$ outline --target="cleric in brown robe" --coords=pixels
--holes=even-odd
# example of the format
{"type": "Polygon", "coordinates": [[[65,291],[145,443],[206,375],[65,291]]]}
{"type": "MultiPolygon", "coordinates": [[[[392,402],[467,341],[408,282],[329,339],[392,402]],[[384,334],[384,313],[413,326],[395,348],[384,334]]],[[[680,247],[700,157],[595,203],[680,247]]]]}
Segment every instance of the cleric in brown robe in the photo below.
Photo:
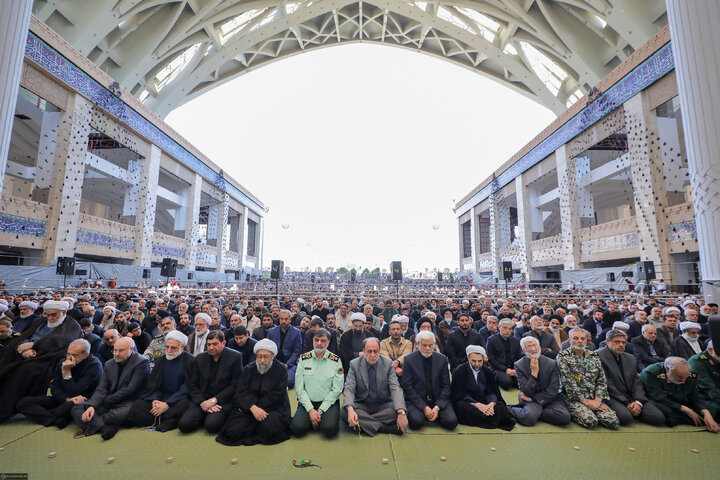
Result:
{"type": "Polygon", "coordinates": [[[73,340],[82,338],[82,331],[76,320],[66,316],[69,306],[67,302],[50,300],[43,305],[43,318],[27,328],[5,348],[0,357],[0,424],[16,414],[16,404],[23,397],[45,394],[55,366],[60,359],[64,358],[68,346],[73,340]]]}
{"type": "Polygon", "coordinates": [[[263,444],[268,445],[280,443],[290,438],[290,409],[287,391],[287,366],[274,359],[277,352],[277,345],[270,340],[264,339],[257,342],[253,348],[257,360],[244,368],[236,390],[236,401],[231,415],[215,440],[229,446],[263,444]]]}

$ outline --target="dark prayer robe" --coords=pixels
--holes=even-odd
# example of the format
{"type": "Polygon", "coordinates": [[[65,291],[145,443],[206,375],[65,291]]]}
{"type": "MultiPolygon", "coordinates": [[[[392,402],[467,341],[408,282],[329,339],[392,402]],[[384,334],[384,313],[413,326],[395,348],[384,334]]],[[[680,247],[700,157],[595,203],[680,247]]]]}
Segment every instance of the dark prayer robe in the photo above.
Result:
{"type": "Polygon", "coordinates": [[[287,368],[277,360],[273,360],[271,367],[263,376],[257,370],[255,362],[244,367],[241,377],[237,385],[235,408],[220,433],[216,438],[217,442],[230,446],[263,444],[268,445],[280,443],[290,438],[290,408],[287,393],[287,368]],[[262,422],[257,421],[250,410],[251,405],[255,405],[268,412],[268,417],[262,422]]]}
{"type": "Polygon", "coordinates": [[[14,339],[4,350],[0,356],[0,423],[12,417],[16,412],[16,404],[22,397],[45,395],[57,361],[64,359],[68,345],[74,340],[82,337],[82,331],[79,325],[74,319],[66,317],[62,324],[34,343],[33,349],[38,353],[35,357],[25,359],[18,354],[16,350],[20,343],[30,338],[37,329],[46,324],[46,320],[42,319],[28,328],[19,336],[14,339]]]}
{"type": "Polygon", "coordinates": [[[498,428],[509,431],[514,427],[515,422],[508,410],[496,381],[495,376],[485,364],[478,373],[478,383],[484,383],[484,399],[473,397],[473,392],[477,390],[477,385],[473,385],[475,381],[469,362],[465,362],[454,369],[451,385],[451,397],[459,423],[484,428],[498,428]],[[489,403],[488,396],[490,401],[496,401],[494,408],[495,415],[485,416],[473,405],[468,396],[481,403],[489,403]]]}

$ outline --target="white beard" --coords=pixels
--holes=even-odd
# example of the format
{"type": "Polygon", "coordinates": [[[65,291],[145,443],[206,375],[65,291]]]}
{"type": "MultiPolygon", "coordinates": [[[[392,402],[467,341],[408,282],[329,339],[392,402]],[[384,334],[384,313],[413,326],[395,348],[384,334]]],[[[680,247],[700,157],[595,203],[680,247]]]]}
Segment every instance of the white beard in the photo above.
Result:
{"type": "Polygon", "coordinates": [[[33,315],[34,312],[31,312],[31,313],[23,315],[24,314],[20,314],[19,317],[25,319],[23,318],[27,318],[32,315],[33,315]]]}
{"type": "Polygon", "coordinates": [[[537,352],[533,353],[526,353],[527,356],[531,359],[536,359],[540,358],[541,354],[540,352],[537,352]]]}
{"type": "Polygon", "coordinates": [[[314,348],[314,353],[319,356],[324,355],[326,348],[314,348]]]}
{"type": "Polygon", "coordinates": [[[420,350],[421,355],[425,358],[428,358],[432,356],[433,351],[429,351],[431,352],[427,354],[420,350]]]}
{"type": "Polygon", "coordinates": [[[697,344],[699,341],[699,339],[697,338],[690,337],[689,335],[684,333],[682,336],[689,343],[693,344],[697,344]]]}
{"type": "Polygon", "coordinates": [[[56,322],[50,322],[48,319],[47,323],[47,326],[50,328],[55,328],[61,325],[64,321],[65,317],[64,316],[61,318],[56,322]]]}
{"type": "Polygon", "coordinates": [[[166,352],[165,355],[167,360],[173,360],[179,357],[182,353],[182,351],[180,351],[176,353],[171,353],[173,354],[166,352]]]}
{"type": "Polygon", "coordinates": [[[270,369],[272,364],[266,364],[268,365],[261,364],[256,362],[256,367],[259,374],[262,375],[266,374],[270,369]]]}

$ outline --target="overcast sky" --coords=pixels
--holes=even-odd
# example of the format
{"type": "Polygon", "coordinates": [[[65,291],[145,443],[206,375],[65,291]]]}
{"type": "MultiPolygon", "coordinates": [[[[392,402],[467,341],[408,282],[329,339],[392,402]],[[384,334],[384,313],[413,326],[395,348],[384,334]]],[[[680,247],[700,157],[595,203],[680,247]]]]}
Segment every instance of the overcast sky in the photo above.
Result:
{"type": "Polygon", "coordinates": [[[165,120],[270,208],[265,217],[264,266],[272,259],[282,259],[293,269],[346,266],[387,268],[390,261],[401,260],[405,269],[458,268],[458,224],[451,207],[555,119],[551,111],[485,77],[446,61],[415,52],[380,45],[354,44],[316,50],[278,61],[233,80],[176,109],[165,120]]]}

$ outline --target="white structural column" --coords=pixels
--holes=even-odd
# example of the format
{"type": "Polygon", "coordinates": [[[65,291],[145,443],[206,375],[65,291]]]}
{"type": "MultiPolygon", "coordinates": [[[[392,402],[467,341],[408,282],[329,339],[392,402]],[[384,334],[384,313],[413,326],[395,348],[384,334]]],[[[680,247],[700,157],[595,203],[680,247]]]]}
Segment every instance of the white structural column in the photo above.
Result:
{"type": "Polygon", "coordinates": [[[136,255],[133,264],[146,267],[151,266],[152,249],[157,201],[157,191],[155,187],[158,183],[159,171],[162,152],[156,145],[150,144],[148,157],[142,161],[139,171],[138,195],[136,200],[137,208],[135,216],[135,224],[137,229],[136,238],[136,255]]]}
{"type": "Polygon", "coordinates": [[[532,279],[532,274],[530,264],[530,244],[532,240],[532,215],[530,201],[530,196],[527,188],[525,188],[524,179],[522,173],[515,178],[515,185],[518,221],[518,237],[520,250],[517,258],[518,264],[512,267],[520,269],[521,273],[528,282],[532,279]]]}
{"type": "Polygon", "coordinates": [[[207,227],[207,239],[209,240],[218,239],[218,226],[220,210],[220,205],[215,198],[208,208],[207,227]]]}
{"type": "Polygon", "coordinates": [[[641,261],[654,261],[658,278],[662,278],[666,284],[672,284],[674,280],[672,260],[670,256],[667,238],[667,215],[663,213],[668,204],[668,199],[665,180],[662,153],[659,146],[656,113],[650,110],[645,94],[641,92],[625,102],[624,107],[626,125],[628,125],[628,156],[635,207],[635,216],[637,222],[641,261]]]}
{"type": "Polygon", "coordinates": [[[226,234],[229,214],[229,196],[227,193],[223,193],[222,202],[218,205],[219,209],[216,225],[217,251],[217,264],[216,271],[221,273],[225,271],[225,264],[226,251],[229,247],[229,236],[226,234]]]}
{"type": "Polygon", "coordinates": [[[471,215],[470,220],[471,224],[471,254],[472,264],[471,273],[478,273],[477,243],[479,233],[477,204],[471,210],[471,215]]]}
{"type": "Polygon", "coordinates": [[[720,151],[720,92],[717,87],[720,83],[720,32],[717,25],[720,14],[720,3],[715,0],[667,0],[668,21],[670,26],[681,107],[696,222],[703,290],[706,296],[717,302],[720,298],[720,248],[720,151]]]}
{"type": "Polygon", "coordinates": [[[240,261],[239,270],[240,268],[241,273],[246,265],[246,256],[248,229],[247,225],[248,219],[248,214],[249,210],[247,206],[243,205],[241,216],[239,222],[240,234],[239,232],[238,242],[239,240],[238,250],[240,261]]]}
{"type": "Polygon", "coordinates": [[[51,265],[58,256],[74,256],[79,218],[81,198],[84,179],[90,120],[91,104],[83,97],[77,94],[70,97],[65,111],[60,120],[51,185],[48,194],[48,201],[50,212],[48,217],[44,264],[51,265]]]}
{"type": "Polygon", "coordinates": [[[589,157],[576,157],[574,161],[577,182],[578,204],[578,213],[580,217],[580,224],[581,228],[588,227],[594,225],[594,218],[595,214],[593,197],[586,185],[585,179],[589,176],[591,170],[589,157]]]}
{"type": "Polygon", "coordinates": [[[579,232],[580,228],[579,205],[577,187],[577,179],[574,160],[568,156],[567,148],[563,144],[556,152],[556,158],[559,198],[562,245],[561,244],[564,270],[575,270],[580,268],[580,243],[579,232]]]}
{"type": "Polygon", "coordinates": [[[2,0],[0,4],[0,85],[3,85],[0,89],[0,187],[2,187],[6,168],[13,127],[15,110],[20,83],[24,53],[24,48],[29,26],[32,4],[32,0],[2,0]]]}
{"type": "Polygon", "coordinates": [[[502,271],[499,264],[500,260],[501,236],[501,228],[500,197],[502,194],[502,190],[490,195],[489,199],[490,227],[490,249],[492,260],[492,276],[499,281],[502,271]]]}
{"type": "Polygon", "coordinates": [[[201,196],[203,180],[201,176],[196,173],[192,182],[187,188],[186,205],[185,234],[186,245],[185,270],[194,271],[197,263],[197,250],[199,234],[199,219],[201,196]]]}

